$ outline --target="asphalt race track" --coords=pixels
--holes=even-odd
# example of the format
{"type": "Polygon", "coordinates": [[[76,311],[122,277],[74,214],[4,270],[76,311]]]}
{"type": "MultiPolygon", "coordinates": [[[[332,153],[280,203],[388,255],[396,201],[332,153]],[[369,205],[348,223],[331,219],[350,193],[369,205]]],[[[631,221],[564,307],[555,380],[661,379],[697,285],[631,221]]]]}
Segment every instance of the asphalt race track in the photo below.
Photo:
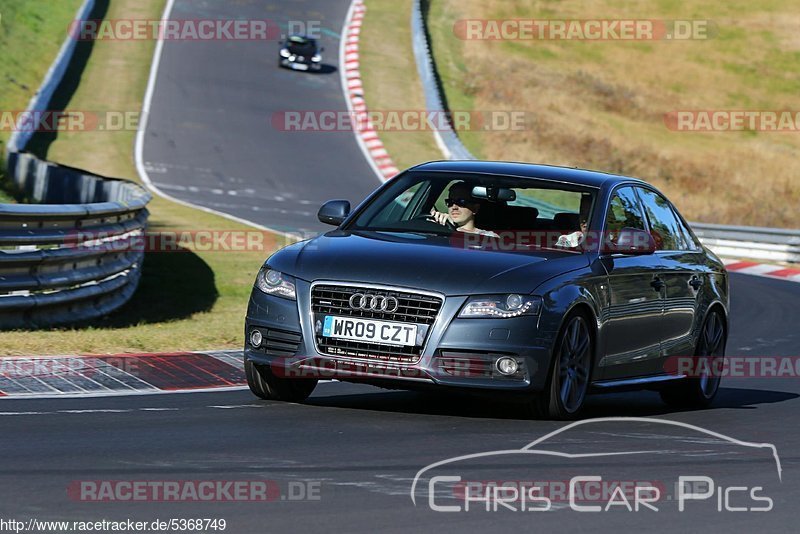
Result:
{"type": "MultiPolygon", "coordinates": [[[[666,530],[693,529],[705,523],[711,531],[731,530],[783,531],[796,520],[796,502],[800,489],[798,410],[800,386],[797,378],[726,378],[713,409],[693,412],[669,412],[654,393],[643,392],[590,397],[586,417],[655,417],[688,423],[744,441],[774,443],[781,460],[782,482],[777,480],[775,463],[768,453],[727,445],[685,430],[612,421],[556,438],[551,448],[569,447],[573,453],[642,449],[659,451],[634,457],[593,459],[580,474],[605,474],[610,480],[658,480],[669,486],[680,476],[709,475],[721,486],[763,486],[775,503],[772,512],[718,512],[716,499],[688,504],[685,513],[669,502],[658,511],[581,513],[566,508],[551,512],[474,511],[459,513],[432,512],[419,488],[416,507],[410,499],[411,484],[417,472],[430,463],[461,455],[519,447],[565,425],[556,422],[524,420],[515,406],[468,397],[381,390],[369,386],[323,382],[305,405],[258,401],[247,391],[76,399],[3,400],[0,404],[1,463],[0,468],[0,510],[4,517],[83,520],[106,519],[226,518],[230,532],[302,530],[397,531],[411,527],[470,531],[517,527],[580,529],[653,528],[655,521],[666,530]],[[82,502],[66,490],[80,481],[162,481],[201,480],[269,480],[286,498],[267,502],[82,502]],[[288,499],[289,484],[307,483],[318,500],[288,499]]],[[[733,274],[733,322],[728,355],[795,355],[799,336],[792,324],[800,285],[733,274]]],[[[521,463],[517,458],[469,467],[479,473],[472,480],[563,480],[570,462],[521,463]]],[[[456,502],[447,494],[436,501],[446,505],[456,502]]]]}
{"type": "MultiPolygon", "coordinates": [[[[147,521],[180,518],[225,518],[228,532],[333,531],[392,532],[413,529],[442,532],[504,530],[613,531],[633,528],[661,531],[787,531],[795,525],[800,494],[800,425],[800,378],[726,378],[713,408],[691,412],[670,412],[654,393],[643,392],[590,397],[585,417],[651,417],[687,423],[743,441],[775,444],[782,472],[769,452],[714,439],[686,428],[630,421],[610,421],[581,426],[548,440],[549,448],[579,454],[612,451],[649,451],[642,454],[585,459],[504,457],[482,460],[447,473],[461,473],[466,480],[567,481],[579,464],[581,475],[600,475],[610,481],[656,481],[669,493],[680,476],[710,476],[717,486],[712,498],[691,501],[682,513],[674,499],[659,504],[659,512],[615,506],[610,512],[578,513],[557,499],[551,512],[486,511],[479,505],[459,513],[431,511],[427,482],[417,486],[415,506],[410,494],[415,475],[429,464],[460,455],[519,448],[565,425],[557,422],[525,420],[516,406],[471,397],[383,390],[366,386],[331,382],[321,383],[305,405],[260,401],[246,391],[72,399],[0,400],[0,517],[87,521],[105,519],[147,521]],[[92,502],[73,491],[82,481],[267,481],[276,491],[269,502],[92,502]],[[718,511],[728,487],[760,488],[775,504],[770,512],[718,511]]],[[[269,113],[285,109],[345,109],[337,74],[308,75],[277,69],[275,49],[252,43],[169,43],[165,48],[144,152],[152,180],[168,194],[276,228],[315,229],[316,206],[325,199],[346,196],[356,202],[378,184],[350,133],[281,133],[270,128],[269,113]]],[[[727,356],[797,356],[800,340],[797,325],[800,284],[735,274],[731,276],[732,311],[727,356]]],[[[347,0],[206,2],[178,0],[174,17],[322,19],[325,27],[338,34],[347,8],[347,0]]],[[[336,67],[338,41],[326,33],[326,62],[336,67]]],[[[452,491],[433,494],[437,505],[464,505],[452,491]]],[[[751,507],[764,504],[739,495],[725,505],[751,507]]]]}
{"type": "Polygon", "coordinates": [[[182,200],[201,205],[283,231],[318,231],[324,229],[315,216],[320,205],[328,199],[345,198],[356,204],[381,183],[367,163],[351,131],[283,131],[274,125],[273,118],[287,111],[347,111],[339,74],[339,37],[349,5],[348,0],[285,1],[255,0],[235,2],[176,0],[172,13],[172,19],[267,19],[277,22],[284,33],[290,21],[320,24],[323,65],[320,73],[306,73],[277,68],[278,41],[167,41],[164,46],[143,148],[143,164],[153,184],[165,193],[182,200]]]}

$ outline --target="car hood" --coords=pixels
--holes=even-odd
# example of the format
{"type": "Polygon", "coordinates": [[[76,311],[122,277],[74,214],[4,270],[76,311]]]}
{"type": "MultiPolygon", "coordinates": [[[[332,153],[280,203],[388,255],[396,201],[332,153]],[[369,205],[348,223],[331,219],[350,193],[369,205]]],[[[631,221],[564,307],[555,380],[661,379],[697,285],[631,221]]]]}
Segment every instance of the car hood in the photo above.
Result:
{"type": "Polygon", "coordinates": [[[306,57],[310,57],[317,54],[318,50],[316,46],[304,45],[300,45],[290,44],[286,47],[292,55],[293,54],[306,57]]]}
{"type": "Polygon", "coordinates": [[[336,230],[307,241],[284,248],[273,255],[268,261],[271,267],[309,282],[321,280],[346,281],[400,286],[435,291],[450,295],[484,294],[514,292],[527,293],[533,291],[539,284],[556,275],[589,266],[586,255],[548,249],[520,252],[468,249],[461,242],[447,238],[405,233],[361,232],[346,232],[336,230]]]}

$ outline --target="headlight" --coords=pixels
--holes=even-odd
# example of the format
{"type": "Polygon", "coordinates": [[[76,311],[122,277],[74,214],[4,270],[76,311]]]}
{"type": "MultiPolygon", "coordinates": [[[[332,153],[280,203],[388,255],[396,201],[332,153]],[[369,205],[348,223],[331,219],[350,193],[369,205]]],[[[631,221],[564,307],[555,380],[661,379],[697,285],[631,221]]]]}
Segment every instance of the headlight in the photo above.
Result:
{"type": "Polygon", "coordinates": [[[457,317],[464,318],[509,318],[524,315],[537,315],[541,312],[542,301],[541,297],[515,294],[489,295],[471,297],[464,306],[457,317]]]}
{"type": "Polygon", "coordinates": [[[270,269],[265,266],[260,269],[256,279],[256,287],[263,292],[267,294],[289,299],[296,300],[296,292],[294,278],[275,270],[270,269]]]}
{"type": "Polygon", "coordinates": [[[290,61],[294,62],[296,60],[296,56],[293,54],[292,54],[288,56],[289,61],[290,61]]]}
{"type": "Polygon", "coordinates": [[[290,55],[289,49],[283,48],[280,51],[280,55],[283,57],[288,58],[290,55]]]}
{"type": "Polygon", "coordinates": [[[311,59],[313,63],[314,62],[320,62],[322,58],[321,59],[321,55],[317,54],[315,55],[313,55],[311,59]]]}

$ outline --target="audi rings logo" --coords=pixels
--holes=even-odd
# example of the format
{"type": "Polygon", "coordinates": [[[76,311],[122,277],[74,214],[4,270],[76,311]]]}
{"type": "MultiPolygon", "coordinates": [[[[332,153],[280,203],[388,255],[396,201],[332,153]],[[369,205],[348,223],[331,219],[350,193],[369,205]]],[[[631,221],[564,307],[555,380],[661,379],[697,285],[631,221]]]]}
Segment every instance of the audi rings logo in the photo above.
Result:
{"type": "Polygon", "coordinates": [[[398,310],[399,304],[398,299],[394,297],[360,293],[356,293],[351,296],[349,300],[349,304],[351,308],[358,310],[392,313],[398,310]]]}

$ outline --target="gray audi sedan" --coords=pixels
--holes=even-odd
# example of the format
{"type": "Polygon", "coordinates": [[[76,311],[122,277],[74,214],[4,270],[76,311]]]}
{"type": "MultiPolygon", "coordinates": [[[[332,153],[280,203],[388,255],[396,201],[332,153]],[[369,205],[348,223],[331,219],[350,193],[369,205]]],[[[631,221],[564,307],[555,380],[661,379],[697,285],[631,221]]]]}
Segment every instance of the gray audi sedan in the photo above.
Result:
{"type": "Polygon", "coordinates": [[[723,263],[700,243],[682,216],[658,189],[638,179],[577,169],[506,162],[446,161],[418,165],[387,181],[352,211],[346,200],[330,200],[319,209],[318,219],[336,228],[313,239],[293,244],[273,254],[260,269],[249,302],[245,327],[245,369],[250,390],[260,398],[299,402],[310,396],[320,378],[362,382],[390,388],[458,388],[521,400],[537,416],[559,419],[576,417],[590,393],[628,389],[657,389],[668,404],[684,407],[706,407],[717,394],[728,331],[728,278],[723,263]]]}

